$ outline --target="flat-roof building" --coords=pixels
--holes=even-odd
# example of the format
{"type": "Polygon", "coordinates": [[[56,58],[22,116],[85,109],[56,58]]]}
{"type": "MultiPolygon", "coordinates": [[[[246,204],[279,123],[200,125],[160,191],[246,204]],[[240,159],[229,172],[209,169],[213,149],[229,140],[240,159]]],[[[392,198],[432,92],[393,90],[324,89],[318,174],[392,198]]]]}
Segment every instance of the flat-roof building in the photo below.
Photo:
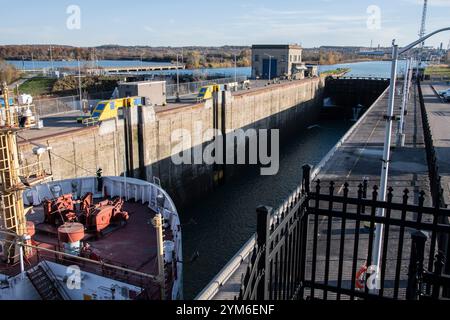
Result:
{"type": "Polygon", "coordinates": [[[298,45],[252,45],[252,78],[271,79],[281,77],[290,77],[296,79],[300,79],[304,77],[305,66],[302,62],[302,48],[298,45]]]}
{"type": "Polygon", "coordinates": [[[137,82],[123,82],[119,83],[118,89],[119,93],[119,97],[123,98],[137,96],[146,98],[146,102],[158,106],[162,106],[166,105],[166,81],[139,81],[137,82]]]}

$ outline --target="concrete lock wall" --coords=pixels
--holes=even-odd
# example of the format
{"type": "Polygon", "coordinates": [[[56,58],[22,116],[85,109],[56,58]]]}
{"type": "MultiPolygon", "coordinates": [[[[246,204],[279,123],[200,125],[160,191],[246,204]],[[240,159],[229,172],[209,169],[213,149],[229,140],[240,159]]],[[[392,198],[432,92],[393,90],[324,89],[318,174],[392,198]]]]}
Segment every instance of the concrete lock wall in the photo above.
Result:
{"type": "Polygon", "coordinates": [[[104,122],[100,127],[95,127],[85,128],[62,134],[55,135],[29,141],[25,141],[19,142],[19,149],[23,166],[32,165],[37,159],[32,150],[38,145],[47,146],[52,148],[49,153],[44,153],[41,158],[45,170],[52,173],[54,181],[76,177],[95,176],[97,168],[103,168],[103,175],[120,175],[124,170],[125,155],[124,140],[124,121],[116,119],[104,122]]]}
{"type": "MultiPolygon", "coordinates": [[[[103,175],[121,175],[127,167],[127,175],[152,181],[154,176],[160,179],[162,185],[171,195],[178,206],[183,206],[212,190],[221,178],[221,169],[215,165],[197,164],[174,165],[171,158],[176,152],[176,147],[181,141],[172,141],[172,133],[178,129],[183,129],[180,139],[185,135],[190,135],[191,139],[186,139],[182,149],[191,151],[192,159],[196,153],[202,154],[204,147],[210,144],[214,137],[208,130],[216,127],[227,132],[237,129],[281,129],[281,136],[288,136],[290,131],[309,124],[318,118],[322,104],[324,82],[322,78],[315,78],[296,81],[232,95],[229,91],[219,95],[214,104],[212,100],[203,103],[176,109],[160,111],[156,113],[154,107],[143,107],[126,110],[122,120],[112,120],[104,122],[98,127],[80,129],[74,132],[38,140],[32,142],[53,147],[51,153],[41,156],[45,167],[50,172],[50,166],[55,180],[84,176],[94,175],[98,168],[103,168],[103,175]]],[[[19,146],[24,163],[31,163],[37,158],[31,153],[34,145],[23,141],[19,146]]],[[[226,145],[227,153],[235,152],[232,146],[226,145]]],[[[227,175],[231,175],[235,170],[227,170],[227,175]]]]}

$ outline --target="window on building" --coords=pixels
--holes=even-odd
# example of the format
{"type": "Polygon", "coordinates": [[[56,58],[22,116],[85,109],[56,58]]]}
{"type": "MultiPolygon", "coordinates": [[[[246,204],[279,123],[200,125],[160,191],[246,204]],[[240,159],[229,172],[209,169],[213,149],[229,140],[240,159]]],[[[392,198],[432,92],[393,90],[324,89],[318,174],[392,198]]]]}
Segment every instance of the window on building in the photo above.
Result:
{"type": "Polygon", "coordinates": [[[293,57],[294,56],[290,55],[290,62],[293,62],[293,57]]]}
{"type": "Polygon", "coordinates": [[[255,56],[254,59],[255,57],[255,62],[259,62],[259,55],[255,55],[255,56]]]}

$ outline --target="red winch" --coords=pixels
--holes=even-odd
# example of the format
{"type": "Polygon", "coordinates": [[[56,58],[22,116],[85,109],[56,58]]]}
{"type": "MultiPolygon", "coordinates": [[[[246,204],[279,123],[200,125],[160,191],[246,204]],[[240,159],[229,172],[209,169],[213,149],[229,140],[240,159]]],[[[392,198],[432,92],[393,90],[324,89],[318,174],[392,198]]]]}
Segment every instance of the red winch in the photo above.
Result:
{"type": "Polygon", "coordinates": [[[123,209],[124,202],[122,198],[118,197],[111,200],[106,200],[102,201],[97,204],[93,204],[93,193],[88,193],[81,199],[81,213],[80,220],[88,230],[100,232],[108,227],[111,222],[123,222],[129,220],[129,214],[125,211],[123,209]]]}
{"type": "Polygon", "coordinates": [[[53,200],[44,199],[43,205],[45,217],[45,223],[47,223],[55,226],[59,226],[67,222],[72,222],[76,221],[77,217],[75,210],[75,204],[71,194],[67,194],[53,200]]]}
{"type": "Polygon", "coordinates": [[[88,193],[79,201],[74,201],[71,194],[64,195],[54,200],[45,200],[43,204],[45,217],[45,223],[58,227],[68,222],[79,222],[83,224],[87,231],[97,232],[98,233],[109,227],[111,223],[121,223],[126,222],[129,218],[129,214],[125,211],[123,209],[124,202],[122,198],[118,197],[111,200],[107,199],[95,204],[93,200],[93,193],[88,193]],[[79,211],[77,213],[75,206],[79,203],[80,205],[79,211]]]}

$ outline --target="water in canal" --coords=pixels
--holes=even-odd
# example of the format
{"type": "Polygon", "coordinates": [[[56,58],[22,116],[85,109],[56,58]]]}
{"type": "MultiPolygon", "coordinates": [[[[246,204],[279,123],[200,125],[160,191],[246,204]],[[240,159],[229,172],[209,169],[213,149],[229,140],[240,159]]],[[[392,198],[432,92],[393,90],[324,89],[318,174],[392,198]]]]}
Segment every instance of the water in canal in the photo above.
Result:
{"type": "Polygon", "coordinates": [[[353,122],[341,120],[325,120],[319,121],[318,126],[303,130],[282,145],[280,159],[280,169],[278,174],[274,176],[260,176],[258,170],[235,177],[225,185],[219,188],[191,207],[182,210],[183,237],[185,262],[189,260],[197,250],[200,256],[192,263],[186,263],[184,267],[184,291],[186,299],[193,299],[209,282],[249,239],[256,230],[256,207],[260,205],[267,205],[275,207],[288,197],[300,182],[302,165],[308,163],[313,165],[318,163],[346,132],[353,122]]]}

